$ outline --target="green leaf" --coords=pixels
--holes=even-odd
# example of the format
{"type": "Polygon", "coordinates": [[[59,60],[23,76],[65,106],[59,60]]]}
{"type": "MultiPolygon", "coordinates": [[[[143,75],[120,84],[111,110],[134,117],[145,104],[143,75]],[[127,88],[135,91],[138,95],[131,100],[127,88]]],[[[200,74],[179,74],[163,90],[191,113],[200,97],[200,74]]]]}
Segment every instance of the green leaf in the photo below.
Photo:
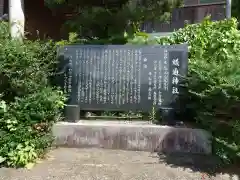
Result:
{"type": "Polygon", "coordinates": [[[7,106],[5,101],[0,101],[0,111],[2,108],[3,112],[5,112],[7,111],[7,106]]]}
{"type": "Polygon", "coordinates": [[[0,157],[0,164],[6,161],[6,158],[5,158],[1,156],[0,157]]]}

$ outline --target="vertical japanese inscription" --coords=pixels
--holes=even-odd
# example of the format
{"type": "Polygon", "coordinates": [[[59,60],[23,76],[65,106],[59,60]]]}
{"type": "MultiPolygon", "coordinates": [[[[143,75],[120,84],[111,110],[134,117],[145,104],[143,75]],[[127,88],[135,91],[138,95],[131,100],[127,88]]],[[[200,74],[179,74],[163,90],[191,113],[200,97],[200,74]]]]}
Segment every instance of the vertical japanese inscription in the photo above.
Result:
{"type": "Polygon", "coordinates": [[[161,89],[162,91],[162,80],[163,82],[162,78],[163,80],[162,75],[162,63],[163,65],[161,58],[158,62],[157,71],[158,69],[158,106],[161,106],[163,102],[162,93],[161,89]]]}
{"type": "Polygon", "coordinates": [[[113,61],[114,57],[114,50],[112,49],[110,53],[110,57],[112,58],[108,58],[111,60],[108,60],[107,65],[107,85],[108,83],[107,90],[108,93],[107,94],[108,98],[107,99],[108,103],[111,103],[112,99],[111,98],[111,78],[112,80],[111,69],[112,69],[111,66],[111,62],[113,61]]]}
{"type": "Polygon", "coordinates": [[[72,56],[71,55],[67,58],[69,58],[69,62],[68,75],[68,84],[67,91],[70,95],[72,91],[72,81],[73,71],[72,66],[73,68],[72,56]]]}
{"type": "Polygon", "coordinates": [[[163,65],[164,63],[163,68],[163,89],[166,91],[168,91],[169,87],[169,69],[168,54],[168,50],[166,49],[164,49],[164,60],[163,65]]]}
{"type": "Polygon", "coordinates": [[[106,104],[108,99],[108,95],[107,92],[108,94],[107,90],[108,86],[107,77],[108,79],[107,75],[108,69],[107,71],[108,66],[107,68],[108,62],[107,64],[108,60],[108,57],[111,56],[111,50],[105,50],[104,53],[103,69],[103,79],[104,77],[103,84],[104,82],[103,87],[103,103],[106,104]]]}
{"type": "Polygon", "coordinates": [[[89,61],[90,53],[89,55],[90,51],[89,53],[90,49],[88,48],[86,48],[86,57],[85,61],[86,65],[85,64],[86,69],[85,73],[86,81],[85,80],[86,84],[85,92],[85,96],[84,100],[85,98],[85,101],[86,105],[89,101],[89,69],[90,71],[89,66],[89,61]]]}
{"type": "Polygon", "coordinates": [[[141,100],[141,76],[142,62],[142,53],[141,49],[136,51],[138,52],[138,64],[137,69],[138,73],[136,74],[138,74],[137,79],[137,87],[138,91],[137,94],[138,102],[136,103],[140,104],[141,100]]]}
{"type": "Polygon", "coordinates": [[[84,49],[80,49],[78,55],[79,53],[78,62],[79,60],[79,65],[78,69],[79,73],[78,82],[78,88],[80,97],[79,100],[81,104],[82,102],[83,104],[84,100],[83,97],[84,99],[83,93],[84,95],[84,84],[82,79],[84,78],[84,73],[82,69],[83,69],[84,57],[85,59],[84,54],[84,49]]]}
{"type": "Polygon", "coordinates": [[[154,62],[153,73],[153,105],[157,105],[157,89],[158,91],[157,86],[157,60],[154,60],[153,64],[154,62]]]}
{"type": "Polygon", "coordinates": [[[80,98],[81,96],[80,97],[81,87],[81,81],[79,79],[81,75],[80,74],[81,71],[79,69],[81,54],[81,50],[78,50],[77,48],[76,53],[76,65],[77,73],[76,71],[77,81],[77,100],[78,104],[80,102],[80,98]]]}
{"type": "Polygon", "coordinates": [[[126,61],[126,89],[124,89],[125,93],[126,101],[126,103],[129,103],[130,85],[130,69],[129,65],[130,67],[130,63],[129,61],[131,60],[130,57],[131,59],[130,54],[130,50],[124,50],[124,61],[126,61]]]}
{"type": "MultiPolygon", "coordinates": [[[[64,91],[64,93],[69,93],[67,92],[67,88],[68,88],[68,74],[67,74],[68,72],[66,72],[65,70],[64,75],[63,74],[64,82],[63,82],[63,91],[64,91]]],[[[64,69],[65,67],[68,67],[66,70],[68,71],[68,68],[69,68],[68,66],[69,66],[68,64],[66,65],[65,62],[64,62],[64,69]]],[[[64,51],[65,53],[67,52],[67,48],[64,48],[64,51]]],[[[65,54],[64,54],[64,61],[66,60],[65,54]]]]}
{"type": "Polygon", "coordinates": [[[134,102],[132,103],[136,104],[138,103],[137,98],[137,94],[138,90],[137,85],[137,77],[138,73],[137,75],[138,68],[137,70],[138,66],[138,53],[136,49],[135,48],[133,55],[134,53],[134,65],[133,70],[134,68],[133,72],[134,70],[133,74],[135,75],[133,75],[134,79],[133,78],[134,90],[134,96],[133,94],[134,98],[133,96],[134,102]]]}
{"type": "Polygon", "coordinates": [[[70,95],[71,93],[71,100],[76,101],[83,107],[98,109],[102,107],[113,107],[116,109],[121,108],[125,108],[129,110],[135,109],[134,106],[140,110],[151,106],[150,103],[154,105],[163,106],[168,105],[172,94],[179,94],[179,88],[180,78],[179,74],[185,72],[186,66],[179,63],[185,63],[185,55],[181,49],[174,50],[165,46],[158,49],[157,47],[117,46],[101,46],[84,46],[74,49],[74,51],[65,50],[65,56],[68,61],[68,67],[64,74],[64,90],[70,95]],[[72,58],[73,54],[76,58],[72,58]]]}
{"type": "Polygon", "coordinates": [[[152,72],[148,72],[148,100],[152,100],[152,84],[153,80],[152,76],[153,76],[152,72]]]}
{"type": "Polygon", "coordinates": [[[116,67],[115,61],[116,63],[116,56],[118,56],[118,55],[115,49],[113,49],[112,54],[112,60],[109,62],[111,66],[109,66],[109,69],[111,69],[110,72],[110,79],[111,77],[110,84],[111,84],[110,91],[111,100],[110,102],[111,104],[115,104],[116,100],[115,102],[116,90],[116,79],[115,75],[116,71],[115,69],[116,69],[115,65],[116,67]]]}
{"type": "Polygon", "coordinates": [[[86,52],[86,48],[84,48],[83,51],[83,55],[82,68],[81,66],[82,70],[81,68],[82,73],[82,77],[81,78],[82,82],[84,82],[83,85],[82,91],[81,91],[82,103],[85,103],[85,99],[86,85],[86,60],[87,56],[86,52]]]}
{"type": "Polygon", "coordinates": [[[122,53],[121,49],[119,52],[116,52],[115,68],[115,77],[116,75],[115,82],[114,86],[115,88],[115,101],[116,105],[119,105],[119,64],[120,58],[122,54],[122,53]]]}
{"type": "Polygon", "coordinates": [[[96,63],[98,60],[97,53],[96,55],[97,49],[94,49],[92,52],[92,57],[93,59],[91,60],[92,72],[91,76],[92,82],[92,91],[91,89],[92,93],[92,100],[96,101],[96,77],[95,79],[97,71],[96,67],[96,63]]]}
{"type": "Polygon", "coordinates": [[[99,92],[100,98],[99,97],[100,101],[100,104],[103,103],[104,99],[104,55],[105,51],[107,52],[107,50],[106,50],[104,51],[100,51],[100,58],[101,56],[99,64],[100,64],[100,66],[99,73],[100,71],[99,82],[99,88],[100,88],[99,90],[100,94],[99,92]]]}
{"type": "Polygon", "coordinates": [[[98,57],[96,63],[95,61],[96,65],[95,64],[96,68],[96,73],[94,78],[95,80],[96,96],[96,100],[97,104],[100,104],[100,80],[99,82],[100,73],[99,68],[100,70],[100,65],[99,63],[101,59],[100,52],[99,50],[96,50],[96,56],[98,57]]]}
{"type": "Polygon", "coordinates": [[[92,77],[93,71],[92,67],[93,61],[94,56],[93,55],[94,49],[90,48],[89,49],[88,65],[89,69],[88,78],[88,84],[89,82],[88,89],[89,94],[88,99],[88,103],[92,104],[90,103],[92,103],[92,98],[93,90],[92,86],[93,88],[92,81],[92,77]]]}
{"type": "MultiPolygon", "coordinates": [[[[124,81],[123,83],[126,88],[126,89],[124,88],[121,89],[122,93],[122,96],[125,98],[122,98],[122,103],[120,104],[125,104],[127,101],[126,92],[127,94],[126,90],[127,91],[127,70],[128,64],[127,65],[128,61],[128,60],[125,53],[123,56],[122,55],[120,61],[123,61],[123,81],[124,81]]],[[[123,52],[125,52],[124,50],[123,52]]]]}
{"type": "Polygon", "coordinates": [[[130,87],[129,98],[129,103],[132,104],[133,102],[133,82],[132,84],[133,80],[133,67],[132,67],[134,59],[133,61],[133,51],[132,49],[128,51],[129,53],[129,58],[128,60],[129,64],[129,68],[128,72],[129,76],[129,82],[128,82],[130,87]]]}
{"type": "Polygon", "coordinates": [[[86,82],[86,71],[85,73],[86,69],[86,60],[87,56],[85,48],[86,49],[85,47],[83,50],[83,57],[82,57],[83,59],[81,65],[82,65],[81,70],[82,74],[81,72],[81,81],[85,83],[84,84],[83,86],[80,95],[81,93],[81,102],[84,103],[85,99],[86,84],[85,80],[86,82]]]}
{"type": "Polygon", "coordinates": [[[119,92],[118,97],[118,105],[119,105],[123,104],[121,103],[122,99],[122,88],[123,90],[122,85],[123,87],[122,83],[123,85],[122,79],[123,81],[123,72],[122,74],[123,70],[123,60],[121,59],[119,59],[119,64],[118,69],[119,73],[118,77],[119,79],[119,83],[118,81],[119,86],[118,87],[119,89],[118,94],[119,92]]]}
{"type": "Polygon", "coordinates": [[[67,92],[68,82],[68,76],[66,72],[64,74],[64,82],[63,87],[64,85],[63,89],[64,93],[69,93],[67,92]]]}
{"type": "Polygon", "coordinates": [[[179,94],[179,88],[178,90],[179,82],[179,78],[180,72],[179,74],[180,62],[179,57],[181,56],[181,52],[180,52],[175,51],[171,52],[171,58],[170,60],[172,64],[172,69],[173,67],[172,72],[172,94],[179,94]]]}

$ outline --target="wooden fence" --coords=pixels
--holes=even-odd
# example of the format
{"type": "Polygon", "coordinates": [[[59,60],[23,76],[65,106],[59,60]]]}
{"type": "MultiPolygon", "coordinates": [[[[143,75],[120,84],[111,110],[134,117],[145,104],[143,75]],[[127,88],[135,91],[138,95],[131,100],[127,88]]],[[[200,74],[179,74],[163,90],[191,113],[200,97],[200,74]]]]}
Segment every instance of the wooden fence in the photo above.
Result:
{"type": "Polygon", "coordinates": [[[215,21],[222,20],[226,18],[226,15],[225,2],[222,2],[218,3],[206,4],[186,6],[179,8],[174,9],[171,15],[170,22],[149,21],[142,24],[141,30],[148,33],[165,32],[172,32],[181,28],[183,28],[186,23],[189,24],[193,24],[201,22],[206,16],[210,15],[212,20],[215,21]]]}

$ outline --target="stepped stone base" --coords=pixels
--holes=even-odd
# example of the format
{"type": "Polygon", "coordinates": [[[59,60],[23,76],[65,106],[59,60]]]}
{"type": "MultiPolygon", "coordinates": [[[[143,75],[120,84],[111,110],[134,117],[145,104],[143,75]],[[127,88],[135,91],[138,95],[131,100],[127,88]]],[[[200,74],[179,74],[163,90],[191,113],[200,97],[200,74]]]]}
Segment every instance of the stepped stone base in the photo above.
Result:
{"type": "Polygon", "coordinates": [[[156,152],[156,151],[161,152],[168,153],[179,152],[190,153],[211,154],[212,150],[211,146],[211,135],[204,130],[178,127],[174,127],[155,125],[148,122],[141,122],[105,121],[99,121],[80,121],[76,123],[63,122],[59,122],[54,125],[53,130],[53,134],[56,138],[55,141],[55,146],[76,147],[92,147],[113,149],[134,150],[156,152]]]}

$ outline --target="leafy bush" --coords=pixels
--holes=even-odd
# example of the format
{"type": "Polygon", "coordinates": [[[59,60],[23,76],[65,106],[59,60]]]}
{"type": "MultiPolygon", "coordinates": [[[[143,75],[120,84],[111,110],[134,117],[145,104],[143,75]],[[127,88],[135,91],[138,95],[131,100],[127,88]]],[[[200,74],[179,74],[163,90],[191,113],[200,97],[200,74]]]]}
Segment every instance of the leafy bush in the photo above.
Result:
{"type": "Polygon", "coordinates": [[[97,38],[106,40],[112,37],[122,35],[125,31],[131,34],[140,28],[140,26],[143,22],[156,20],[163,22],[170,20],[170,13],[173,8],[181,6],[183,0],[176,0],[172,1],[166,0],[142,0],[140,4],[135,1],[126,0],[113,2],[111,1],[83,1],[73,0],[69,1],[63,0],[45,0],[46,5],[52,9],[58,9],[61,11],[70,13],[74,11],[71,18],[66,20],[62,28],[66,30],[66,32],[72,31],[77,33],[79,37],[87,39],[91,41],[97,38]]]}
{"type": "Polygon", "coordinates": [[[181,107],[182,113],[184,110],[184,118],[189,120],[189,112],[193,112],[195,121],[204,128],[211,131],[218,142],[215,147],[216,153],[228,159],[234,159],[239,152],[240,142],[239,138],[240,130],[239,122],[240,116],[239,112],[240,108],[240,62],[240,32],[237,28],[237,21],[234,19],[212,22],[207,18],[200,24],[189,25],[182,29],[173,33],[171,37],[163,37],[150,40],[146,36],[138,36],[129,43],[136,44],[178,44],[187,43],[189,48],[189,58],[188,93],[181,99],[183,103],[181,107]],[[225,149],[220,148],[219,143],[223,144],[226,143],[232,146],[227,149],[231,149],[231,153],[225,149]]]}
{"type": "Polygon", "coordinates": [[[0,102],[0,164],[17,167],[20,166],[25,166],[35,161],[39,156],[43,155],[46,149],[50,146],[53,139],[51,135],[51,128],[53,124],[58,118],[60,111],[64,105],[65,97],[62,92],[57,89],[50,86],[49,80],[54,72],[56,61],[56,48],[54,43],[50,41],[46,42],[34,41],[30,41],[26,40],[22,43],[16,40],[11,40],[8,31],[7,24],[1,23],[0,28],[0,95],[1,93],[0,102]]]}

